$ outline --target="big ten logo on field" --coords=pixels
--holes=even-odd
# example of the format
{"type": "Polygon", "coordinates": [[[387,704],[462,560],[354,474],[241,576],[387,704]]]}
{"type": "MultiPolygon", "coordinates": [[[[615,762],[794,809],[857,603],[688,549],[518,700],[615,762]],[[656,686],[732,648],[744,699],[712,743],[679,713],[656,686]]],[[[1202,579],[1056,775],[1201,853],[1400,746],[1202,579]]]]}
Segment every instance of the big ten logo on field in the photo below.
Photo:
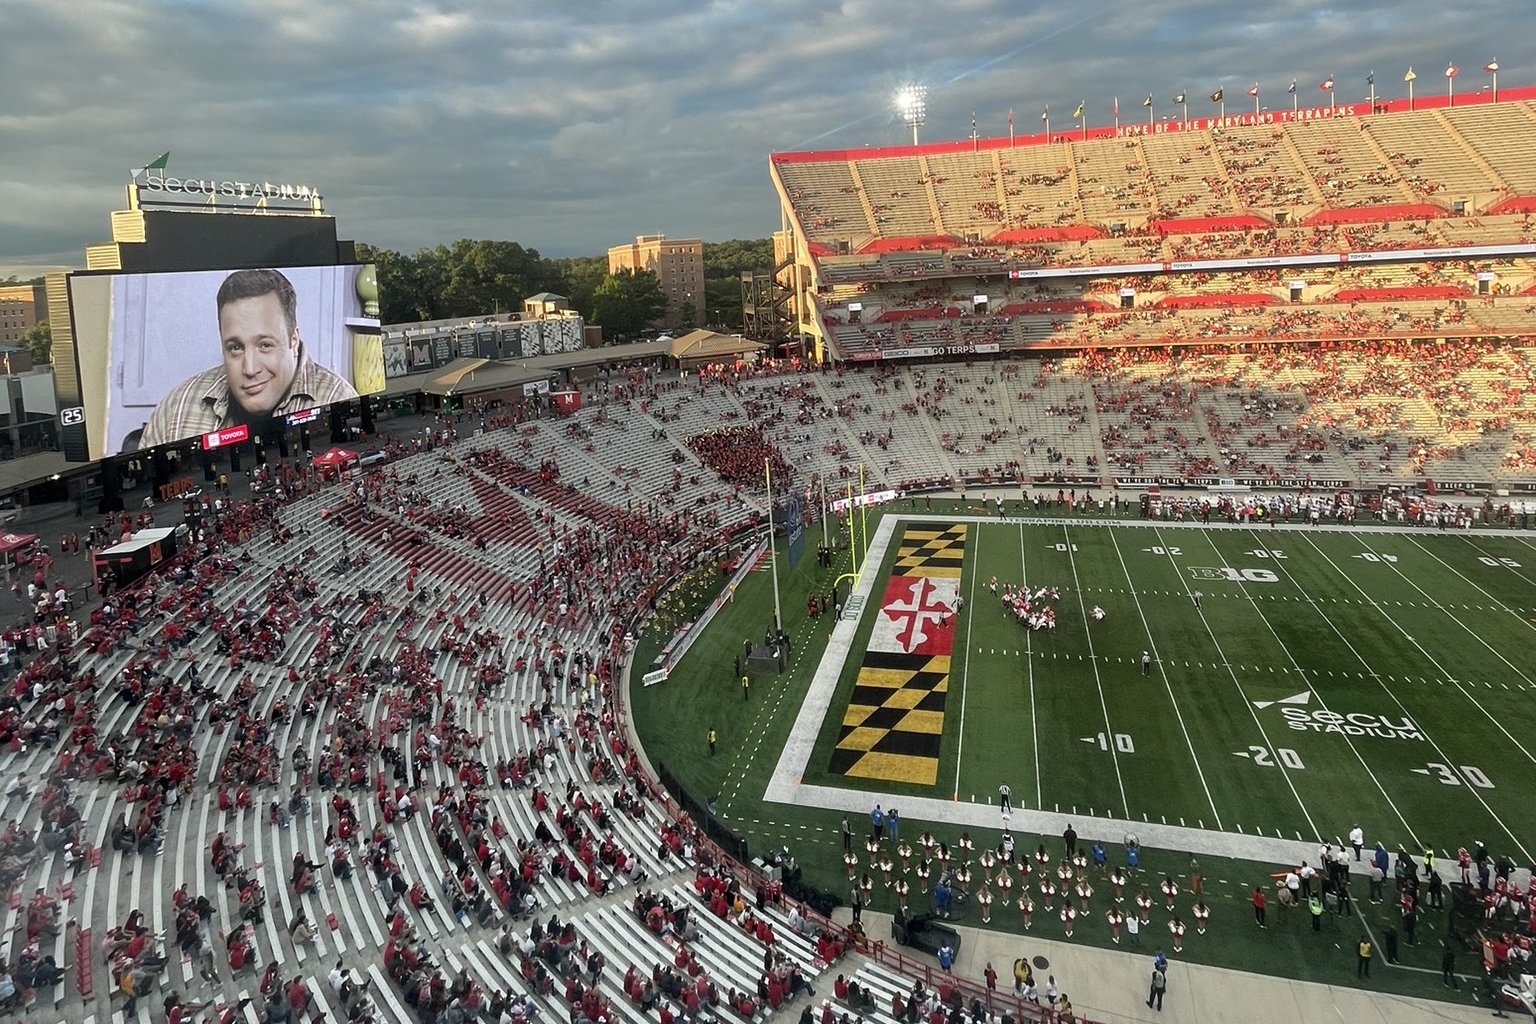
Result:
{"type": "Polygon", "coordinates": [[[1395,718],[1359,712],[1340,713],[1328,710],[1312,710],[1296,707],[1282,707],[1281,712],[1288,727],[1293,730],[1367,737],[1423,741],[1424,737],[1416,723],[1406,715],[1395,718]]]}
{"type": "Polygon", "coordinates": [[[1199,580],[1218,580],[1242,583],[1268,583],[1277,582],[1279,578],[1275,572],[1267,569],[1237,569],[1225,566],[1216,567],[1192,566],[1187,568],[1193,578],[1199,580]]]}

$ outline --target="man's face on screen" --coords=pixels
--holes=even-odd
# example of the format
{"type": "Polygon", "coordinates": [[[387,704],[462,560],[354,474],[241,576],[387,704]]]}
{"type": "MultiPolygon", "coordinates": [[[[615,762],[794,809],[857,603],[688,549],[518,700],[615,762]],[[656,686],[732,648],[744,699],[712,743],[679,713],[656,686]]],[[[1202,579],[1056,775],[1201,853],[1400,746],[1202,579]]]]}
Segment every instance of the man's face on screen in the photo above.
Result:
{"type": "Polygon", "coordinates": [[[250,415],[269,415],[286,393],[296,372],[298,352],[298,331],[289,328],[278,295],[271,293],[228,302],[219,311],[220,337],[230,397],[250,415]]]}

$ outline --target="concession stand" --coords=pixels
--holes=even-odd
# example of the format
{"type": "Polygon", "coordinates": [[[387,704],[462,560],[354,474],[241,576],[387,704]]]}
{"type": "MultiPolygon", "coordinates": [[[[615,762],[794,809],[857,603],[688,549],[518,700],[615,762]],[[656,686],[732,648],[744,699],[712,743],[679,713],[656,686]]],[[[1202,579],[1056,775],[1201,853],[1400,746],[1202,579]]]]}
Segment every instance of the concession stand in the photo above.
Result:
{"type": "Polygon", "coordinates": [[[110,566],[115,584],[120,587],[130,583],[164,563],[178,552],[180,538],[176,527],[144,528],[117,544],[93,554],[93,572],[98,586],[104,572],[110,566]]]}

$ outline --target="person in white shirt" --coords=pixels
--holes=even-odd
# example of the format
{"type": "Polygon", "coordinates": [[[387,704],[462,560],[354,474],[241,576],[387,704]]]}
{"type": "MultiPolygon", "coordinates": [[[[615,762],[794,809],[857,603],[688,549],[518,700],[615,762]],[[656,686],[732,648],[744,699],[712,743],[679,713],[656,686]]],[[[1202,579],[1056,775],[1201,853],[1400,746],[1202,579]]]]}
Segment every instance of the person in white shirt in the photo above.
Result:
{"type": "Polygon", "coordinates": [[[1356,862],[1361,862],[1364,837],[1362,828],[1357,823],[1350,831],[1348,836],[1350,844],[1353,848],[1356,862]]]}
{"type": "Polygon", "coordinates": [[[1312,867],[1309,863],[1303,862],[1299,874],[1301,890],[1301,895],[1305,898],[1310,897],[1312,889],[1312,882],[1316,875],[1316,869],[1312,867]]]}

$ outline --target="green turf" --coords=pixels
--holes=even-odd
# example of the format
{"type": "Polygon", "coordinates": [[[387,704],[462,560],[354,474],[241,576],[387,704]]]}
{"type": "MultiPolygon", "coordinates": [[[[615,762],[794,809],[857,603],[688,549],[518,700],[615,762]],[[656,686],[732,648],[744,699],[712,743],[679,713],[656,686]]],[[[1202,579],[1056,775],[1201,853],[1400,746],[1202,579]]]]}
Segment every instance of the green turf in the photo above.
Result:
{"type": "MultiPolygon", "coordinates": [[[[961,586],[968,599],[957,637],[938,784],[933,787],[858,786],[882,792],[987,800],[1006,779],[1018,805],[1310,840],[1343,835],[1357,821],[1391,848],[1428,842],[1447,852],[1478,838],[1519,860],[1531,844],[1533,810],[1520,798],[1533,776],[1536,627],[1536,547],[1519,534],[1471,537],[1454,533],[1368,534],[1256,529],[1237,532],[1104,526],[1031,514],[1024,522],[988,523],[971,532],[961,586]],[[1061,588],[1056,630],[1030,633],[1006,619],[985,586],[990,576],[1061,588]],[[1287,713],[1326,725],[1334,715],[1413,726],[1421,740],[1288,728],[1287,713]],[[1159,660],[1148,678],[1137,663],[1142,649],[1154,649],[1159,660]],[[1225,567],[1249,571],[1246,579],[1206,578],[1225,567]],[[1107,616],[1090,627],[1086,611],[1097,603],[1107,616]],[[1254,706],[1306,694],[1307,704],[1254,706]],[[1189,594],[1204,592],[1198,612],[1189,594]]],[[[762,802],[761,797],[824,646],[827,623],[807,620],[803,598],[848,569],[820,570],[809,552],[780,576],[787,626],[798,641],[789,673],[757,682],[744,703],[730,663],[743,637],[759,637],[773,609],[767,572],[754,572],[668,682],[631,693],[637,726],[653,761],[665,761],[700,796],[717,796],[720,812],[756,849],[785,842],[797,851],[811,881],[846,895],[835,813],[762,802]],[[709,758],[704,737],[711,724],[720,732],[720,753],[709,758]]],[[[1380,933],[1393,917],[1386,903],[1315,937],[1301,920],[1260,933],[1252,923],[1245,896],[1277,866],[1201,858],[1214,911],[1208,936],[1186,935],[1186,957],[1225,966],[1353,985],[1352,944],[1363,924],[1380,933]]],[[[1449,997],[1438,981],[1440,921],[1424,916],[1417,947],[1404,947],[1404,971],[1379,968],[1371,986],[1406,993],[1449,997]]],[[[852,678],[847,665],[805,781],[844,784],[825,772],[826,752],[852,678]]],[[[1143,874],[1152,888],[1161,874],[1187,875],[1187,852],[1148,850],[1143,874]]],[[[1073,939],[1107,945],[1102,884],[1090,919],[1079,922],[1073,939]]],[[[992,927],[1020,930],[1019,912],[994,905],[992,927]]],[[[1166,915],[1159,908],[1143,944],[1166,944],[1166,915]]],[[[1060,938],[1061,924],[1036,912],[1034,932],[1060,938]]],[[[647,632],[636,663],[643,668],[663,638],[647,632]]],[[[907,821],[904,837],[925,828],[954,839],[945,824],[907,821]]],[[[978,847],[997,838],[976,832],[978,847]]],[[[878,907],[895,904],[879,889],[878,907]]],[[[935,501],[936,514],[958,506],[935,501]]]]}

